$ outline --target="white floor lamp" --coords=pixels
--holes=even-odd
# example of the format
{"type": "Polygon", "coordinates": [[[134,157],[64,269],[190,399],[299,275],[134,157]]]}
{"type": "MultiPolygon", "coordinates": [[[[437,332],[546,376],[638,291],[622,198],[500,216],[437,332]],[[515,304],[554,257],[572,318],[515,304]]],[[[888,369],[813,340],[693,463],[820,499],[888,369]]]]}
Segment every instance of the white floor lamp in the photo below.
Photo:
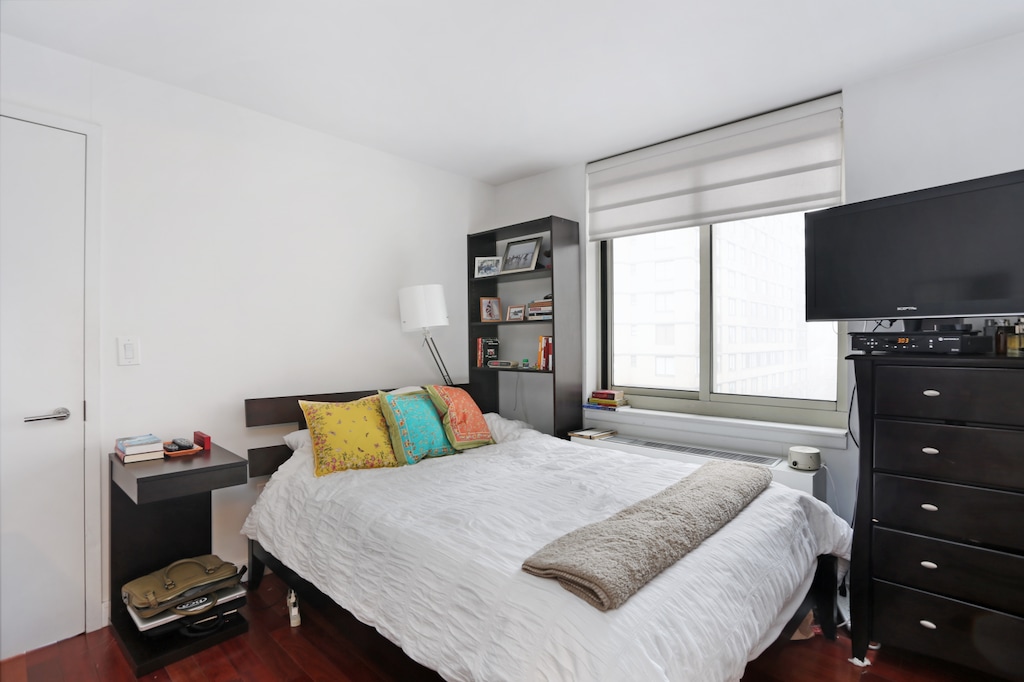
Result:
{"type": "Polygon", "coordinates": [[[443,286],[439,284],[408,286],[399,290],[399,300],[402,331],[407,332],[423,330],[424,340],[446,384],[452,386],[452,381],[430,332],[430,327],[448,326],[449,322],[444,296],[443,286]]]}

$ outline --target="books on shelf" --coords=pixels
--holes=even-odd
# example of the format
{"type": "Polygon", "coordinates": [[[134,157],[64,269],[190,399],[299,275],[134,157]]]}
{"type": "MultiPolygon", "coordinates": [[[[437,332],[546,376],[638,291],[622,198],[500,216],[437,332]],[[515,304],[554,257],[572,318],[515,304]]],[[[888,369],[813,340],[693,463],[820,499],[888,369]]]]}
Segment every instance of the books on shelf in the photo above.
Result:
{"type": "Polygon", "coordinates": [[[571,437],[577,437],[587,439],[604,439],[616,435],[617,431],[609,429],[592,428],[591,428],[568,432],[571,437]]]}
{"type": "Polygon", "coordinates": [[[499,343],[499,339],[494,337],[479,337],[477,340],[477,367],[487,367],[489,361],[498,359],[499,343]]]}
{"type": "Polygon", "coordinates": [[[132,455],[152,452],[156,451],[163,452],[163,440],[152,434],[146,434],[137,436],[118,438],[115,442],[115,449],[124,455],[132,455]]]}
{"type": "Polygon", "coordinates": [[[526,315],[526,319],[531,321],[544,320],[553,320],[553,299],[540,299],[530,302],[527,306],[526,315]]]}
{"type": "Polygon", "coordinates": [[[553,344],[553,336],[547,335],[542,335],[538,337],[538,344],[537,361],[535,367],[536,369],[546,371],[553,371],[554,367],[553,344]]]}

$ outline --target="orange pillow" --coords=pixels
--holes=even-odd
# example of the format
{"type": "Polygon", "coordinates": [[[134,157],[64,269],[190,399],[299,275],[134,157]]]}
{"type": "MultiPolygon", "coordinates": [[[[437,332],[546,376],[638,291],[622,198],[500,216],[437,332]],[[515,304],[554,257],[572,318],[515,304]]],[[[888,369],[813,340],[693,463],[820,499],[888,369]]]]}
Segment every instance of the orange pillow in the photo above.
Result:
{"type": "Polygon", "coordinates": [[[450,386],[431,385],[426,387],[428,393],[442,419],[443,428],[450,443],[457,450],[464,450],[495,443],[482,413],[472,397],[463,389],[450,386]]]}

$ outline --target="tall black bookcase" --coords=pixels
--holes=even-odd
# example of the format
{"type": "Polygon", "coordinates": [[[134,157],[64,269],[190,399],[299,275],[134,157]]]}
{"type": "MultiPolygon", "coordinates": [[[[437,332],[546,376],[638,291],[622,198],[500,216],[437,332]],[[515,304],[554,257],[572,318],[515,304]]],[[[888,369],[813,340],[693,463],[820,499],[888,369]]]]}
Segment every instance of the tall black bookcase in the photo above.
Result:
{"type": "Polygon", "coordinates": [[[554,435],[566,438],[569,431],[582,426],[582,332],[581,251],[579,226],[577,222],[553,216],[468,235],[467,247],[470,392],[484,412],[500,412],[500,378],[503,373],[518,372],[544,376],[529,380],[550,382],[554,435]],[[535,270],[475,278],[476,257],[502,256],[508,242],[537,236],[544,237],[542,249],[550,252],[550,258],[543,256],[535,270]],[[530,359],[532,368],[497,369],[477,366],[477,339],[488,337],[499,338],[499,358],[515,360],[530,359]],[[526,304],[547,294],[553,295],[553,319],[549,321],[505,321],[507,306],[514,304],[526,304]],[[539,370],[533,367],[536,355],[536,339],[540,336],[553,336],[554,370],[539,370]],[[481,322],[480,301],[481,297],[500,297],[502,322],[481,322]]]}

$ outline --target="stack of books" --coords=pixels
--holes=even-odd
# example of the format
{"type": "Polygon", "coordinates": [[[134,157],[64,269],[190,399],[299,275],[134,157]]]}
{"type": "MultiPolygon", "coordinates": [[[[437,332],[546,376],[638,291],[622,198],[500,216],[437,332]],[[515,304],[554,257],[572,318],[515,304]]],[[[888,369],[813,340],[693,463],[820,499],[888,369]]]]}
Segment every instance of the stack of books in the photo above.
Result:
{"type": "Polygon", "coordinates": [[[583,407],[589,409],[615,411],[624,407],[628,407],[623,391],[619,390],[596,390],[592,392],[590,397],[583,407]]]}
{"type": "Polygon", "coordinates": [[[121,461],[126,464],[135,462],[159,459],[164,457],[163,441],[151,433],[132,437],[117,438],[115,444],[115,452],[121,461]]]}
{"type": "Polygon", "coordinates": [[[554,371],[553,340],[553,336],[545,335],[538,336],[538,347],[537,362],[535,368],[539,370],[550,371],[554,371]]]}
{"type": "Polygon", "coordinates": [[[476,358],[477,362],[476,367],[487,367],[489,361],[498,359],[499,339],[494,337],[481,337],[477,339],[477,354],[476,358]]]}
{"type": "Polygon", "coordinates": [[[568,432],[570,436],[580,438],[597,440],[607,438],[616,435],[617,431],[611,429],[591,428],[581,430],[568,432]]]}
{"type": "Polygon", "coordinates": [[[526,315],[526,320],[530,321],[549,320],[553,320],[553,300],[549,298],[531,301],[527,306],[526,315]]]}

